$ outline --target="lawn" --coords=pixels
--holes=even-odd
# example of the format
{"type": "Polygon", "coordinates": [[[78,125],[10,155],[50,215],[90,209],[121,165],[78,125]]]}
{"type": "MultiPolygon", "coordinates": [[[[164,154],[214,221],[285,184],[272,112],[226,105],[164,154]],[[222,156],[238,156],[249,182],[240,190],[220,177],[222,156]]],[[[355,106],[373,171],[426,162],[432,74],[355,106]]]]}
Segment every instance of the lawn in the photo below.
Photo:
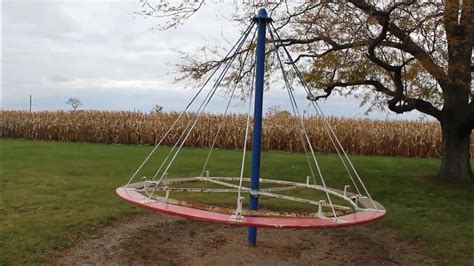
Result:
{"type": "MultiPolygon", "coordinates": [[[[126,183],[128,177],[144,158],[151,147],[137,146],[51,142],[1,139],[1,157],[0,263],[21,264],[52,261],[55,255],[81,237],[92,235],[99,229],[123,217],[146,212],[122,201],[115,195],[115,188],[126,183]]],[[[402,239],[415,239],[426,247],[431,256],[450,264],[472,264],[474,257],[472,250],[474,243],[474,185],[452,184],[433,180],[440,161],[432,159],[352,156],[354,162],[374,198],[385,206],[388,211],[387,216],[372,226],[392,229],[402,239]]],[[[262,157],[262,177],[294,179],[308,175],[305,155],[300,153],[274,152],[263,152],[262,157]]],[[[174,176],[198,175],[208,150],[188,148],[182,152],[169,172],[174,176]]],[[[212,176],[223,175],[238,176],[241,151],[215,150],[210,167],[212,176]]],[[[319,162],[330,186],[341,187],[348,182],[342,178],[344,171],[335,155],[319,155],[319,162]]],[[[162,148],[158,152],[163,155],[169,148],[162,148]]]]}

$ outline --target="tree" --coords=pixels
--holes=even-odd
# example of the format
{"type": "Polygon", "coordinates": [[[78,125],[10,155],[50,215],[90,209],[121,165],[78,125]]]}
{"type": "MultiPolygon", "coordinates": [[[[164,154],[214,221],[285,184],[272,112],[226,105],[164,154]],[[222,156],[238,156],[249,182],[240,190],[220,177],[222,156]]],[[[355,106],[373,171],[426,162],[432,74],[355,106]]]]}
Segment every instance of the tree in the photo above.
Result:
{"type": "Polygon", "coordinates": [[[281,117],[282,118],[287,117],[291,117],[292,115],[289,111],[285,110],[284,110],[278,105],[273,105],[269,107],[268,107],[266,111],[265,116],[281,117]]]}
{"type": "Polygon", "coordinates": [[[82,106],[82,103],[80,99],[78,98],[69,98],[67,102],[65,103],[72,106],[71,107],[73,108],[73,111],[77,111],[75,110],[80,106],[82,106]]]}
{"type": "MultiPolygon", "coordinates": [[[[275,45],[287,47],[295,61],[304,69],[304,77],[315,93],[322,92],[314,100],[326,98],[335,93],[360,97],[363,104],[369,105],[368,110],[388,108],[391,112],[402,113],[416,110],[438,120],[442,129],[442,161],[438,176],[443,179],[466,181],[474,181],[470,161],[470,143],[472,130],[474,126],[474,107],[472,87],[472,48],[474,44],[474,0],[416,1],[390,1],[360,0],[328,1],[323,0],[299,2],[283,1],[265,4],[274,21],[275,29],[281,37],[275,45]]],[[[205,1],[189,2],[178,5],[160,3],[156,4],[143,0],[143,9],[138,12],[144,15],[165,18],[164,28],[176,27],[201,8],[205,1]]],[[[183,78],[200,79],[216,66],[220,59],[198,58],[194,55],[185,55],[186,63],[178,66],[183,74],[183,78]]],[[[253,5],[243,9],[236,5],[234,20],[248,23],[249,13],[257,8],[253,5]]],[[[246,49],[254,49],[254,44],[248,43],[246,49]]],[[[240,79],[252,72],[247,70],[240,79]]],[[[219,50],[215,46],[206,50],[219,50]]]]}
{"type": "Polygon", "coordinates": [[[152,111],[150,112],[155,113],[160,113],[162,112],[164,107],[160,105],[155,105],[152,109],[152,111]]]}

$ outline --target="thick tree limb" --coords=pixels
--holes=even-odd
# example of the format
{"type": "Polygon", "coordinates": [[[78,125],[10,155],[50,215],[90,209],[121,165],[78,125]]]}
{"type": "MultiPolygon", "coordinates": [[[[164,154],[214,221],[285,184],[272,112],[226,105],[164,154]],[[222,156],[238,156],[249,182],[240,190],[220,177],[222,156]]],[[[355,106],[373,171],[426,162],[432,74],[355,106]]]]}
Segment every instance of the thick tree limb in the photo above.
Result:
{"type": "Polygon", "coordinates": [[[470,46],[473,47],[474,45],[474,2],[472,1],[463,1],[463,10],[461,16],[460,22],[461,24],[464,28],[466,32],[466,37],[470,43],[470,46]]]}
{"type": "Polygon", "coordinates": [[[275,40],[275,41],[279,43],[278,46],[290,46],[296,44],[308,44],[317,42],[322,41],[324,41],[329,44],[333,46],[337,46],[338,44],[329,37],[323,35],[319,35],[314,37],[306,39],[302,39],[290,38],[275,40]]]}
{"type": "MultiPolygon", "coordinates": [[[[412,38],[408,34],[408,33],[401,29],[393,23],[389,23],[388,30],[391,33],[401,41],[403,50],[408,53],[415,57],[426,70],[429,73],[435,78],[440,85],[443,90],[446,90],[452,83],[447,75],[441,67],[435,63],[433,59],[428,52],[414,42],[412,38]]],[[[360,0],[349,0],[352,4],[361,10],[377,19],[382,26],[386,20],[386,13],[365,2],[360,0]]]]}
{"type": "Polygon", "coordinates": [[[324,90],[326,94],[318,96],[310,100],[318,100],[322,98],[328,98],[336,87],[347,87],[365,85],[373,86],[374,87],[376,91],[381,92],[387,95],[391,96],[395,96],[395,92],[392,91],[383,85],[383,84],[376,80],[358,80],[360,81],[340,82],[335,82],[328,85],[327,86],[324,90]]]}
{"type": "MultiPolygon", "coordinates": [[[[371,39],[361,40],[349,43],[340,44],[333,40],[325,36],[318,36],[313,38],[307,39],[291,39],[293,38],[277,40],[275,41],[279,43],[277,46],[290,46],[296,44],[309,44],[321,41],[324,41],[332,47],[323,52],[310,54],[306,53],[299,54],[294,60],[293,63],[298,62],[302,58],[321,58],[331,53],[332,52],[345,50],[355,48],[363,47],[369,45],[373,40],[371,39]]],[[[405,50],[402,43],[384,40],[379,43],[378,47],[388,47],[395,48],[402,51],[405,50]]]]}
{"type": "Polygon", "coordinates": [[[345,50],[353,48],[365,46],[368,43],[365,41],[357,41],[352,43],[342,44],[337,44],[337,43],[333,41],[330,48],[321,53],[307,54],[301,54],[296,57],[293,62],[289,63],[294,63],[298,62],[301,58],[308,57],[317,58],[321,58],[333,52],[345,50]]]}
{"type": "Polygon", "coordinates": [[[391,72],[395,72],[400,70],[400,67],[394,66],[382,61],[377,57],[375,53],[375,49],[386,37],[386,36],[388,29],[389,23],[389,19],[388,16],[383,24],[383,25],[381,33],[371,42],[369,44],[367,57],[373,62],[384,69],[391,72]]]}
{"type": "Polygon", "coordinates": [[[459,7],[460,1],[458,0],[445,0],[444,2],[445,8],[444,21],[447,37],[448,35],[448,45],[451,45],[454,35],[457,32],[459,25],[458,23],[460,19],[459,7]]]}
{"type": "Polygon", "coordinates": [[[413,110],[417,110],[420,112],[427,114],[436,118],[439,120],[441,119],[441,111],[435,107],[429,102],[421,99],[410,98],[406,97],[403,102],[399,102],[397,98],[394,98],[388,101],[388,106],[391,111],[401,114],[401,113],[408,112],[413,110]]]}
{"type": "Polygon", "coordinates": [[[336,87],[346,87],[366,85],[374,87],[374,91],[380,92],[393,97],[392,99],[388,101],[388,105],[390,110],[396,113],[402,113],[411,111],[416,109],[421,112],[429,115],[439,119],[441,118],[441,111],[432,105],[430,102],[420,99],[411,98],[404,96],[403,100],[403,104],[399,101],[397,93],[395,91],[391,90],[378,81],[376,80],[359,80],[361,81],[343,82],[335,82],[328,85],[325,90],[324,90],[326,94],[318,96],[310,100],[318,100],[324,98],[328,98],[336,87]]]}

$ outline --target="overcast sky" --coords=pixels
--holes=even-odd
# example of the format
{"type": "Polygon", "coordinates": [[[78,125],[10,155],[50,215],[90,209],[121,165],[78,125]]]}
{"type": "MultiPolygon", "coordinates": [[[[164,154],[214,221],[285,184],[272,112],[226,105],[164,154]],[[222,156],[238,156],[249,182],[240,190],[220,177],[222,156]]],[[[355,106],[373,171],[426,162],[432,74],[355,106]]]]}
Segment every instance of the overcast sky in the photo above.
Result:
{"type": "MultiPolygon", "coordinates": [[[[48,110],[69,109],[65,103],[69,97],[76,97],[82,100],[84,109],[117,110],[135,110],[148,111],[156,104],[163,106],[165,110],[181,111],[196,91],[192,88],[184,89],[184,83],[173,83],[173,64],[179,61],[179,56],[176,50],[192,51],[207,43],[217,42],[222,35],[232,42],[238,39],[240,30],[239,26],[229,22],[225,17],[229,15],[224,1],[211,1],[184,25],[176,29],[165,31],[152,30],[158,20],[134,15],[133,11],[139,8],[139,0],[126,1],[40,1],[7,0],[2,2],[2,105],[4,109],[28,109],[29,95],[33,95],[33,110],[48,110]]],[[[322,104],[327,114],[339,116],[364,117],[365,108],[360,108],[357,99],[334,96],[322,104]]],[[[289,109],[287,96],[282,89],[274,89],[266,93],[264,100],[266,107],[278,105],[283,109],[289,109]]],[[[221,92],[207,110],[211,112],[221,112],[225,105],[225,95],[221,92]]],[[[389,118],[418,118],[421,114],[413,112],[411,114],[399,116],[390,113],[389,118]]],[[[236,101],[232,106],[234,112],[244,111],[243,104],[236,101]]],[[[306,109],[305,97],[302,92],[297,94],[302,109],[306,109]]],[[[387,113],[374,112],[368,115],[373,118],[387,118],[387,113]]]]}

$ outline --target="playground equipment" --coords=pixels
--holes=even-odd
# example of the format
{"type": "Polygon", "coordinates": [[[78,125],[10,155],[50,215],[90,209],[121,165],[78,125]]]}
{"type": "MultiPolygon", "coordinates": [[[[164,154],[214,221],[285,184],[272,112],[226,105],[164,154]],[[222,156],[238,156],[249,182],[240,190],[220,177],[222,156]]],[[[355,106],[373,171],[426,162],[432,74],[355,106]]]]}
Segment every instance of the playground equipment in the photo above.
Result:
{"type": "MultiPolygon", "coordinates": [[[[257,227],[278,228],[334,228],[367,223],[385,216],[385,208],[372,198],[329,123],[304,80],[302,73],[295,64],[287,48],[278,44],[279,36],[265,10],[261,9],[239,39],[228,53],[223,61],[219,63],[180,115],[130,178],[127,184],[116,190],[117,194],[126,201],[160,212],[204,221],[243,226],[249,226],[248,241],[250,245],[256,245],[257,235],[257,227]],[[242,48],[256,25],[256,29],[250,42],[257,36],[254,73],[255,87],[250,89],[250,93],[240,172],[240,176],[229,177],[211,176],[207,167],[221,127],[219,126],[200,175],[181,178],[168,178],[168,172],[184,144],[214,95],[236,57],[243,53],[242,48]],[[301,128],[301,136],[308,161],[310,175],[303,177],[301,182],[278,179],[260,178],[262,108],[264,91],[265,51],[266,34],[268,30],[271,42],[288,94],[294,116],[298,118],[301,128]],[[310,104],[318,115],[324,118],[324,123],[328,138],[334,146],[351,183],[339,189],[331,188],[327,186],[306,129],[302,114],[295,99],[293,85],[282,61],[283,55],[287,58],[296,77],[305,91],[310,104]],[[185,117],[190,118],[185,128],[151,179],[145,177],[142,181],[132,183],[166,137],[172,132],[178,121],[185,117]],[[252,161],[250,178],[244,177],[244,171],[252,108],[252,100],[254,100],[253,119],[252,161]],[[204,193],[210,196],[214,202],[219,200],[222,195],[230,195],[235,199],[222,206],[193,202],[194,198],[189,194],[204,193]],[[190,108],[215,74],[223,67],[215,83],[206,95],[196,111],[188,113],[190,108]],[[287,211],[278,208],[284,201],[293,203],[287,211]],[[259,209],[259,201],[261,197],[269,200],[264,209],[259,209]],[[244,192],[249,194],[249,204],[245,209],[244,192]],[[295,207],[299,204],[305,207],[295,207]]],[[[224,114],[228,112],[231,101],[234,96],[237,83],[231,92],[224,114]]],[[[245,64],[249,54],[248,49],[243,59],[245,64]]]]}

